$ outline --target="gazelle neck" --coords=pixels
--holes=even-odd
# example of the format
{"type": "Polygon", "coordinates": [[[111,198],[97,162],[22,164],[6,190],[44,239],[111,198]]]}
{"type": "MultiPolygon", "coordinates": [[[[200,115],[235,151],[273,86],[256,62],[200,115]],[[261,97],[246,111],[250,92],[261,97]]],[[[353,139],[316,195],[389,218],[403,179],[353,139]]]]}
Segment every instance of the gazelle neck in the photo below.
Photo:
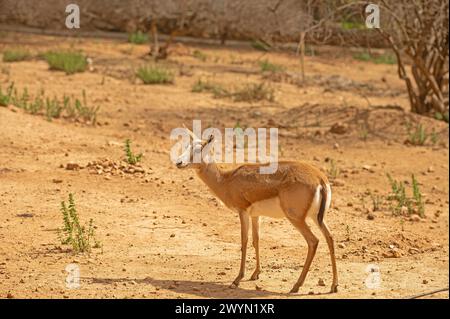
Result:
{"type": "Polygon", "coordinates": [[[220,197],[221,187],[220,187],[223,179],[222,176],[222,172],[215,162],[211,161],[212,162],[206,163],[203,162],[199,169],[197,171],[198,176],[200,177],[205,184],[207,184],[214,193],[220,197]]]}

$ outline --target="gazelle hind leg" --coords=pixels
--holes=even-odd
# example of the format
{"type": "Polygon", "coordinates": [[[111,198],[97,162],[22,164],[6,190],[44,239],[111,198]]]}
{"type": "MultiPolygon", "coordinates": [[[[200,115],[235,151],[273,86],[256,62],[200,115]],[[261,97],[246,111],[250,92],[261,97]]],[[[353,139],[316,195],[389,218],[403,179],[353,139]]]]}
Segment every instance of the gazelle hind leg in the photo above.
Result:
{"type": "Polygon", "coordinates": [[[333,275],[333,279],[331,289],[331,293],[337,293],[338,279],[336,261],[335,255],[334,242],[333,238],[325,222],[321,222],[323,223],[321,225],[317,223],[319,228],[323,234],[326,239],[329,250],[331,261],[333,275]]]}
{"type": "Polygon", "coordinates": [[[260,264],[259,243],[259,216],[255,216],[257,217],[252,217],[252,241],[256,256],[256,267],[250,279],[251,280],[256,280],[259,278],[260,270],[260,264]]]}
{"type": "Polygon", "coordinates": [[[309,227],[304,220],[297,221],[293,220],[290,220],[294,225],[300,232],[307,242],[308,248],[307,256],[302,271],[298,280],[293,287],[289,293],[297,293],[299,289],[303,284],[312,262],[316,253],[317,247],[318,247],[319,239],[314,235],[309,227]]]}

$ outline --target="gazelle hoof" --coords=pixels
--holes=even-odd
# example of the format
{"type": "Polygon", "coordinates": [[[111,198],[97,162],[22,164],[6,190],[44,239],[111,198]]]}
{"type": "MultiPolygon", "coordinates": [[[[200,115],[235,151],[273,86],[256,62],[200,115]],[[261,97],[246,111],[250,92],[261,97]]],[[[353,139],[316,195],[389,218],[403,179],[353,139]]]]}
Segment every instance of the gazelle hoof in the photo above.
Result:
{"type": "Polygon", "coordinates": [[[289,293],[292,294],[298,293],[299,291],[299,287],[295,287],[295,285],[290,291],[289,293]]]}
{"type": "Polygon", "coordinates": [[[238,286],[239,285],[233,282],[229,287],[231,289],[236,289],[238,286]]]}
{"type": "Polygon", "coordinates": [[[337,293],[338,291],[337,287],[339,286],[337,285],[332,285],[331,289],[331,293],[337,293]]]}

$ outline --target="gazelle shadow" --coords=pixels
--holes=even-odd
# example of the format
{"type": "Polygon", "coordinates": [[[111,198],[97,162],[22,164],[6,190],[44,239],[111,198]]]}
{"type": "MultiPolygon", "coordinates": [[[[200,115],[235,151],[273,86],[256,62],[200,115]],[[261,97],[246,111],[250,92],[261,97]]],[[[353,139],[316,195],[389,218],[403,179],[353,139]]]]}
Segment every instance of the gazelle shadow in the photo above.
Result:
{"type": "MultiPolygon", "coordinates": [[[[263,289],[259,290],[246,289],[238,287],[236,288],[229,288],[229,283],[215,282],[209,282],[186,280],[164,280],[147,277],[142,279],[122,278],[82,278],[94,284],[103,284],[107,285],[117,283],[126,283],[149,284],[160,289],[169,290],[181,294],[194,295],[193,298],[197,297],[226,299],[231,298],[272,298],[274,297],[285,298],[307,296],[312,297],[307,293],[291,294],[287,293],[268,291],[263,289]]],[[[331,293],[315,293],[314,296],[327,295],[331,293]]]]}

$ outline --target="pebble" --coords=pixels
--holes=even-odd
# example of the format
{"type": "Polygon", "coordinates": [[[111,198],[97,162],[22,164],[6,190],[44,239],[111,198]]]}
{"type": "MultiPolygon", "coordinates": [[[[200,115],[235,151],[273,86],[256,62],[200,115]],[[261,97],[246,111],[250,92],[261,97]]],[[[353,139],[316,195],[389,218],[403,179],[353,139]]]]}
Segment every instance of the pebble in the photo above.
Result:
{"type": "Polygon", "coordinates": [[[323,279],[321,277],[318,282],[318,286],[325,286],[325,283],[323,279]]]}

